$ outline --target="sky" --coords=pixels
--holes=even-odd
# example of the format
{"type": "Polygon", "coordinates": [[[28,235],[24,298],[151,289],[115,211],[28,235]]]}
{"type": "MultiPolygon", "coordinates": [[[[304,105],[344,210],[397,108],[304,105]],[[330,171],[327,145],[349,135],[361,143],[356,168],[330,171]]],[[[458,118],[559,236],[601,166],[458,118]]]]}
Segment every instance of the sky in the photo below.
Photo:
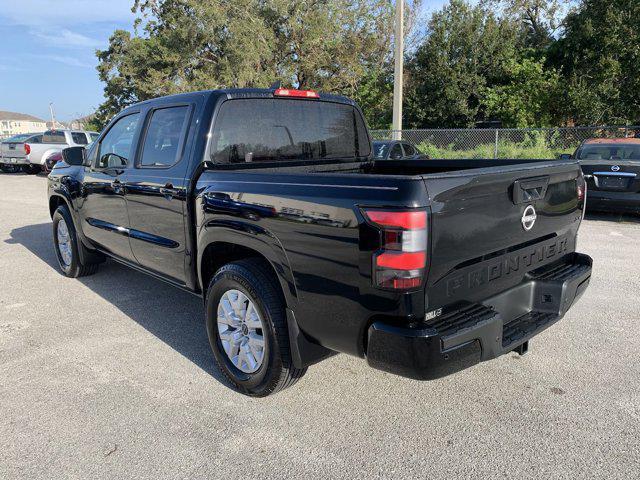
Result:
{"type": "MultiPolygon", "coordinates": [[[[53,103],[56,120],[67,121],[93,113],[103,100],[103,85],[97,77],[95,50],[107,48],[109,36],[116,29],[132,29],[134,15],[130,12],[134,0],[0,0],[0,110],[27,113],[46,120],[50,120],[49,103],[53,103]]],[[[423,0],[425,13],[443,5],[447,0],[423,0]]]]}

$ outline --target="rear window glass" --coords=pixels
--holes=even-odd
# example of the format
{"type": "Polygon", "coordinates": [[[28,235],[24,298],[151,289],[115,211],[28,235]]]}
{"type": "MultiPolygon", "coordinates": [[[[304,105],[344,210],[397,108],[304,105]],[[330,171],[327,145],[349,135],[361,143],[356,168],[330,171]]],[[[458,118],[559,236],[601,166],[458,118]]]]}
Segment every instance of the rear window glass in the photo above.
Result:
{"type": "Polygon", "coordinates": [[[42,143],[42,141],[43,135],[37,135],[35,136],[29,137],[25,142],[38,144],[42,143]]]}
{"type": "Polygon", "coordinates": [[[87,139],[87,136],[82,132],[72,132],[71,135],[74,143],[80,145],[85,145],[89,143],[87,139]]]}
{"type": "Polygon", "coordinates": [[[363,120],[357,110],[350,105],[304,100],[280,99],[239,99],[227,101],[223,104],[216,120],[211,145],[212,160],[217,163],[266,162],[293,160],[352,159],[369,156],[370,146],[363,120]]]}
{"type": "Polygon", "coordinates": [[[579,151],[577,155],[577,159],[592,160],[606,160],[629,159],[640,159],[640,145],[626,145],[622,144],[618,145],[612,145],[601,144],[597,145],[584,145],[579,151]]]}
{"type": "Polygon", "coordinates": [[[60,144],[66,144],[66,138],[64,132],[60,131],[48,131],[43,134],[43,143],[60,144]]]}

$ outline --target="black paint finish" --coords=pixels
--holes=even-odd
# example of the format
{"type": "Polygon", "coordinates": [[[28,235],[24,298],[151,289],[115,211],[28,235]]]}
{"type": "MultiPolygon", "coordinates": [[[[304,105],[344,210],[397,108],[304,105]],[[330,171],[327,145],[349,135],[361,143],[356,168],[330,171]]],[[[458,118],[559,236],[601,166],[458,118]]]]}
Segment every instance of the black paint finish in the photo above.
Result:
{"type": "MultiPolygon", "coordinates": [[[[576,185],[581,169],[572,162],[462,161],[456,164],[432,160],[372,162],[371,158],[311,162],[289,161],[278,164],[242,163],[234,165],[215,165],[210,162],[208,142],[220,105],[235,98],[272,97],[273,93],[264,89],[190,93],[143,102],[123,112],[110,123],[133,111],[139,112],[142,120],[134,142],[138,146],[129,164],[117,171],[100,169],[94,164],[78,167],[58,164],[49,177],[50,202],[68,202],[78,229],[78,235],[88,248],[105,252],[120,261],[198,294],[206,290],[212,268],[245,254],[262,256],[271,264],[281,286],[295,338],[292,342],[293,356],[306,365],[325,357],[330,350],[365,356],[368,342],[376,339],[376,356],[383,358],[394,353],[379,350],[403,343],[388,337],[397,328],[418,332],[426,329],[425,314],[439,308],[448,309],[461,303],[483,303],[527,284],[530,272],[562,260],[574,251],[576,234],[584,208],[577,198],[576,185]],[[427,264],[428,276],[422,287],[404,293],[376,288],[372,281],[372,256],[380,247],[380,233],[364,221],[362,208],[425,209],[429,215],[427,264]],[[153,109],[178,105],[188,105],[191,119],[183,137],[177,162],[169,167],[140,167],[140,144],[153,109]],[[513,203],[513,184],[542,176],[546,187],[544,197],[532,202],[538,213],[535,227],[527,233],[520,222],[526,203],[513,203]],[[524,255],[533,255],[538,260],[525,263],[524,255]],[[550,255],[550,245],[564,242],[550,255]]],[[[412,340],[414,355],[427,344],[434,350],[418,362],[419,366],[442,356],[441,345],[435,340],[412,340]]],[[[505,323],[522,314],[519,294],[513,293],[515,308],[495,300],[505,323]]],[[[348,99],[322,94],[319,101],[355,105],[348,99]]],[[[477,345],[466,348],[477,353],[477,345]]]]}

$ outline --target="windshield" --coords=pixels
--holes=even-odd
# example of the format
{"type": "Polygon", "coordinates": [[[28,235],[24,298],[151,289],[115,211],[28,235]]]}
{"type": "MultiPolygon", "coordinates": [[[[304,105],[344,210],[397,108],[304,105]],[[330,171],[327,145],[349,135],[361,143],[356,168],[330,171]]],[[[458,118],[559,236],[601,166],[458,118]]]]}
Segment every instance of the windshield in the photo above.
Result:
{"type": "Polygon", "coordinates": [[[388,150],[389,144],[386,142],[373,142],[374,157],[382,159],[385,158],[388,150]]]}
{"type": "Polygon", "coordinates": [[[638,144],[607,144],[585,145],[578,151],[577,158],[583,160],[609,160],[632,159],[640,160],[640,143],[638,144]]]}
{"type": "Polygon", "coordinates": [[[21,134],[10,137],[6,139],[2,140],[2,143],[11,143],[22,142],[27,139],[34,135],[34,133],[30,133],[28,134],[21,134]]]}
{"type": "Polygon", "coordinates": [[[370,154],[370,145],[363,119],[359,113],[353,106],[344,104],[305,100],[279,99],[238,99],[224,102],[216,119],[211,144],[211,156],[216,163],[268,162],[293,160],[351,159],[366,157],[370,154]]]}

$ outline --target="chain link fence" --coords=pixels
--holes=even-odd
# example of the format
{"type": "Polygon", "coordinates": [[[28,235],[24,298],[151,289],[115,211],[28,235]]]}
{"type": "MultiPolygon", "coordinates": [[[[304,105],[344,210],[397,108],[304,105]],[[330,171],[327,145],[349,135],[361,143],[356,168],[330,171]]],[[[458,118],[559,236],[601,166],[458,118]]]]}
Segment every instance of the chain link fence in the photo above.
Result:
{"type": "Polygon", "coordinates": [[[421,152],[433,158],[556,158],[563,153],[573,153],[582,141],[591,138],[624,138],[640,136],[640,126],[631,126],[621,127],[606,126],[602,127],[582,127],[531,129],[422,129],[397,131],[391,130],[371,130],[373,140],[389,140],[402,138],[416,144],[421,152]]]}

